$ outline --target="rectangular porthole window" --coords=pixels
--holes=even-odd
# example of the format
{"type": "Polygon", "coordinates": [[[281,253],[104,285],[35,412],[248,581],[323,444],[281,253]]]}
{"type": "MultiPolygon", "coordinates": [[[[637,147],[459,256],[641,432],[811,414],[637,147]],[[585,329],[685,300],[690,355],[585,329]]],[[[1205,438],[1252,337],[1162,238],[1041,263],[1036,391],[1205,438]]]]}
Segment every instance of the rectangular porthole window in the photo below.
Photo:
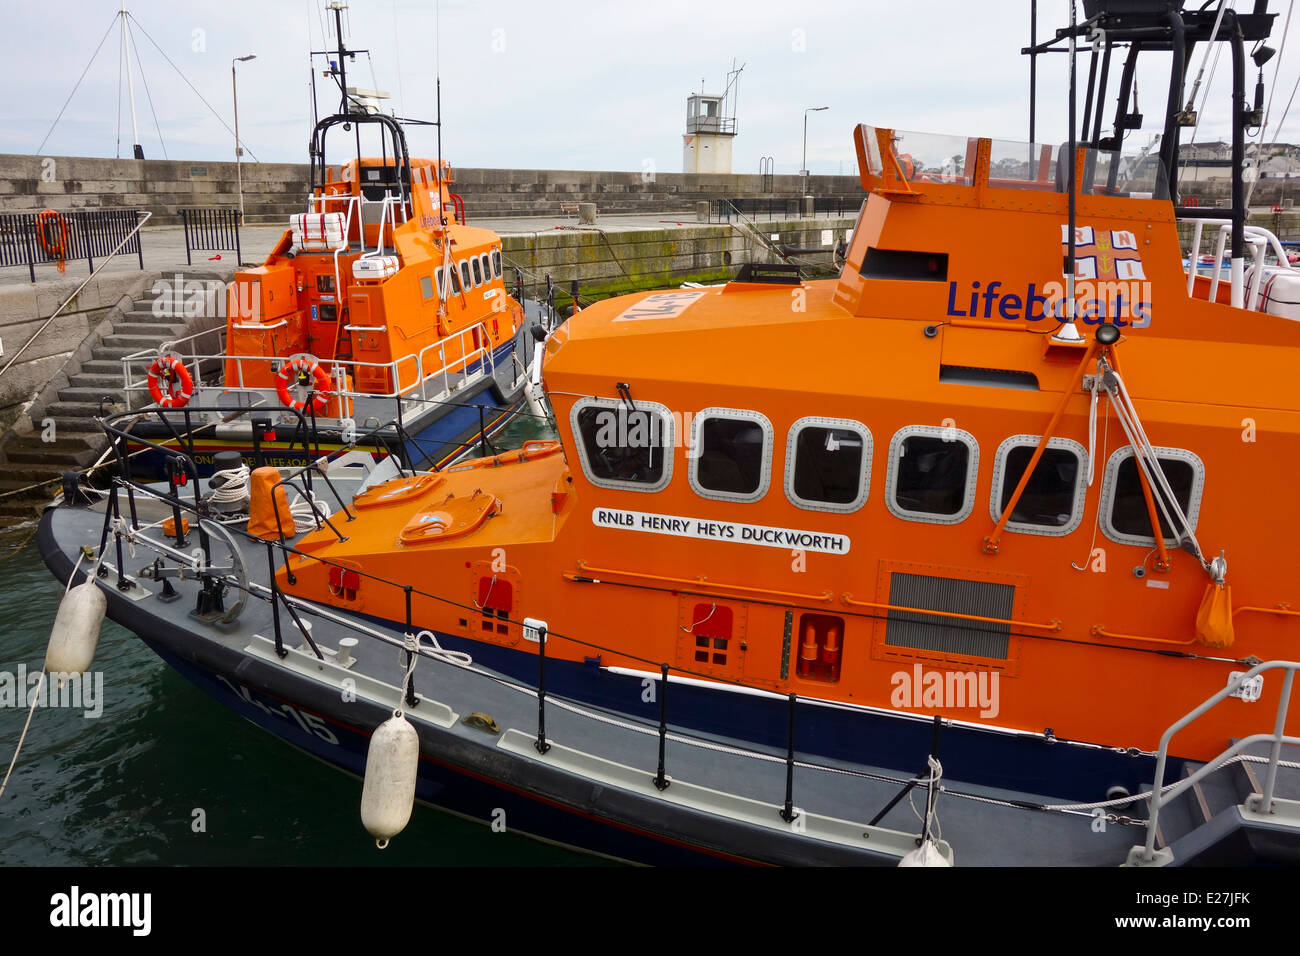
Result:
{"type": "Polygon", "coordinates": [[[859,509],[867,497],[871,459],[871,434],[864,426],[854,421],[811,417],[798,420],[791,428],[786,453],[786,493],[792,503],[801,508],[820,511],[849,512],[859,509]]]}
{"type": "Polygon", "coordinates": [[[488,254],[484,253],[479,257],[481,264],[484,278],[484,282],[491,281],[493,277],[491,267],[491,262],[488,254]]]}
{"type": "Polygon", "coordinates": [[[973,436],[955,427],[910,426],[899,431],[891,441],[886,503],[892,514],[904,519],[948,524],[963,521],[972,512],[978,461],[978,446],[973,436]]]}
{"type": "Polygon", "coordinates": [[[695,418],[690,451],[690,481],[695,491],[703,497],[717,500],[756,501],[762,498],[768,490],[773,438],[772,426],[765,416],[753,411],[716,408],[702,410],[695,418]]]}
{"type": "MultiPolygon", "coordinates": [[[[1049,535],[1063,535],[1072,532],[1082,520],[1084,488],[1083,476],[1086,470],[1086,450],[1076,442],[1051,437],[1006,525],[1008,531],[1049,535]]],[[[1020,435],[1006,439],[999,448],[995,462],[990,514],[995,523],[1000,520],[1040,441],[1040,436],[1020,435]]]]}
{"type": "Polygon", "coordinates": [[[433,294],[433,284],[430,276],[421,276],[420,281],[422,296],[425,300],[432,298],[433,294]]]}
{"type": "Polygon", "coordinates": [[[475,286],[482,284],[483,279],[479,260],[477,257],[471,260],[474,282],[475,286]]]}
{"type": "Polygon", "coordinates": [[[463,288],[467,289],[472,288],[472,284],[469,264],[462,260],[460,263],[460,277],[463,288]]]}
{"type": "Polygon", "coordinates": [[[502,274],[502,263],[501,252],[495,249],[492,253],[492,259],[493,275],[499,278],[502,274]]]}
{"type": "Polygon", "coordinates": [[[449,265],[447,269],[447,274],[450,280],[452,295],[460,295],[461,291],[461,286],[458,272],[454,265],[449,265]]]}
{"type": "MultiPolygon", "coordinates": [[[[1108,464],[1102,503],[1103,530],[1107,537],[1119,543],[1152,546],[1155,542],[1138,466],[1130,446],[1115,453],[1108,464]]],[[[1155,448],[1156,457],[1178,505],[1186,517],[1191,528],[1195,530],[1204,478],[1204,466],[1197,456],[1185,450],[1169,448],[1155,448]]],[[[1174,531],[1170,526],[1159,504],[1162,500],[1170,511],[1168,496],[1161,490],[1158,480],[1151,483],[1151,492],[1162,534],[1167,544],[1175,544],[1174,531]]]]}
{"type": "Polygon", "coordinates": [[[445,298],[446,288],[446,275],[443,269],[436,269],[435,275],[438,297],[440,301],[445,298]]]}
{"type": "Polygon", "coordinates": [[[592,483],[601,487],[624,488],[642,491],[657,491],[666,486],[671,478],[673,439],[673,420],[664,406],[639,400],[632,409],[624,402],[612,399],[592,398],[576,402],[571,415],[571,422],[584,471],[592,483]]]}

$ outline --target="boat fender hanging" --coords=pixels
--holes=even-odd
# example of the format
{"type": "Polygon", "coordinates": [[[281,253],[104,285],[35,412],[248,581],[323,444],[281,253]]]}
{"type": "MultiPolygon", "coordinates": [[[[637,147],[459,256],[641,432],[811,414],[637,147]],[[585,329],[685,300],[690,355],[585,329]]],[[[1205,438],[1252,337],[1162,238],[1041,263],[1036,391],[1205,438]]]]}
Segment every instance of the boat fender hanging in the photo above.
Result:
{"type": "Polygon", "coordinates": [[[106,612],[106,598],[101,588],[91,579],[68,590],[58,607],[46,653],[45,668],[48,673],[76,676],[85,673],[91,666],[106,612]]]}
{"type": "Polygon", "coordinates": [[[1196,616],[1196,636],[1198,641],[1205,646],[1215,648],[1224,648],[1232,646],[1234,642],[1234,632],[1232,616],[1231,590],[1230,586],[1212,581],[1208,584],[1196,616]]]}
{"type": "Polygon", "coordinates": [[[419,744],[417,732],[399,709],[373,732],[368,748],[361,803],[361,815],[364,826],[375,839],[378,848],[384,849],[391,838],[404,829],[412,814],[418,768],[419,744]]]}
{"type": "Polygon", "coordinates": [[[925,838],[920,846],[904,855],[898,863],[898,867],[950,867],[954,864],[941,853],[933,840],[925,838]]]}

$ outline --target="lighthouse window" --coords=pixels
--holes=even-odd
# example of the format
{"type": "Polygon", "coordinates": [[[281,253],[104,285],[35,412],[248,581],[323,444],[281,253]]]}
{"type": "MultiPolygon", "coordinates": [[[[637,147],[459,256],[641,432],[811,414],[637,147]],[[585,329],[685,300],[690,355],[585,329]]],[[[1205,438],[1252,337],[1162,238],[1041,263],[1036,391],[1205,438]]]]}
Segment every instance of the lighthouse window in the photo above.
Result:
{"type": "MultiPolygon", "coordinates": [[[[1068,534],[1078,526],[1082,517],[1085,487],[1086,451],[1081,444],[1064,439],[1050,438],[1007,522],[1006,530],[1026,533],[1056,535],[1068,534]]],[[[1038,436],[1018,435],[1004,441],[997,452],[989,514],[995,522],[1000,520],[1040,441],[1038,436]]]]}
{"type": "Polygon", "coordinates": [[[688,455],[690,459],[690,481],[697,493],[704,497],[718,500],[757,501],[765,495],[768,489],[773,440],[773,431],[769,420],[758,412],[716,408],[710,408],[698,413],[693,423],[692,443],[688,455]]]}
{"type": "Polygon", "coordinates": [[[480,285],[483,280],[479,258],[476,257],[471,260],[473,273],[474,282],[475,286],[480,285]]]}
{"type": "Polygon", "coordinates": [[[576,403],[570,417],[583,470],[596,486],[644,491],[657,491],[666,486],[671,478],[674,429],[672,417],[664,406],[639,400],[632,405],[616,399],[588,398],[576,403]]]}
{"type": "Polygon", "coordinates": [[[466,289],[472,288],[472,284],[470,272],[470,268],[467,262],[462,260],[459,265],[462,286],[466,289]]]}
{"type": "Polygon", "coordinates": [[[810,510],[848,512],[858,509],[867,498],[871,458],[872,440],[869,431],[860,423],[844,420],[811,417],[799,420],[791,429],[786,452],[786,494],[796,506],[810,510]]]}
{"type": "Polygon", "coordinates": [[[978,446],[973,436],[953,426],[910,426],[899,431],[891,441],[886,503],[892,513],[903,519],[949,524],[963,521],[973,509],[978,456],[978,446]]]}
{"type": "MultiPolygon", "coordinates": [[[[1125,447],[1113,455],[1108,464],[1101,505],[1103,531],[1107,537],[1119,543],[1152,546],[1155,542],[1138,466],[1131,447],[1125,447]]],[[[1156,457],[1178,505],[1194,531],[1196,525],[1204,477],[1204,467],[1200,459],[1191,452],[1170,448],[1154,448],[1156,457]]],[[[1149,483],[1162,534],[1167,544],[1176,544],[1175,533],[1165,516],[1164,510],[1171,510],[1169,499],[1157,480],[1149,483]],[[1159,506],[1163,500],[1165,509],[1159,506]]]]}

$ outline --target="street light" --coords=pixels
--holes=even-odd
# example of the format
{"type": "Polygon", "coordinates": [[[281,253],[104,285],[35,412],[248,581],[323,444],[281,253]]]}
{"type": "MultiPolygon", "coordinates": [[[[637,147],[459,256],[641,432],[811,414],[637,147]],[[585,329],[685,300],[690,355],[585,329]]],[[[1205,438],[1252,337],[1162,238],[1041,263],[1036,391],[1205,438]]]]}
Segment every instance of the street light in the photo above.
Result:
{"type": "Polygon", "coordinates": [[[249,61],[255,59],[256,55],[250,54],[245,56],[232,59],[232,91],[234,106],[234,119],[235,151],[236,159],[240,223],[244,216],[244,208],[242,190],[242,169],[241,165],[242,149],[239,138],[238,123],[237,91],[236,72],[236,63],[249,61]]]}
{"type": "Polygon", "coordinates": [[[806,160],[807,118],[809,112],[828,110],[829,106],[820,106],[822,107],[806,108],[804,112],[803,151],[803,157],[801,173],[804,179],[804,187],[803,192],[806,196],[808,189],[808,173],[806,160]]]}

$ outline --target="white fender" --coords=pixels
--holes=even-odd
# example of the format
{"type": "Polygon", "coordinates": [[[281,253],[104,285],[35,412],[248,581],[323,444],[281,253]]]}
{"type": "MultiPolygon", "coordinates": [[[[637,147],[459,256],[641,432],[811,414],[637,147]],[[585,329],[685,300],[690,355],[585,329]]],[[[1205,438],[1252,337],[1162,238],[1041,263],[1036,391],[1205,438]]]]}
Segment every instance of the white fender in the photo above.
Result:
{"type": "Polygon", "coordinates": [[[45,668],[48,673],[79,675],[88,670],[92,664],[106,610],[106,597],[93,578],[68,590],[59,605],[47,648],[45,668]]]}
{"type": "Polygon", "coordinates": [[[952,863],[941,853],[933,840],[926,838],[921,846],[905,854],[898,863],[898,867],[951,867],[952,863]]]}
{"type": "Polygon", "coordinates": [[[386,846],[390,838],[401,832],[409,821],[413,809],[418,768],[419,743],[417,731],[401,713],[397,712],[375,730],[369,742],[361,803],[362,822],[381,850],[386,846]]]}

